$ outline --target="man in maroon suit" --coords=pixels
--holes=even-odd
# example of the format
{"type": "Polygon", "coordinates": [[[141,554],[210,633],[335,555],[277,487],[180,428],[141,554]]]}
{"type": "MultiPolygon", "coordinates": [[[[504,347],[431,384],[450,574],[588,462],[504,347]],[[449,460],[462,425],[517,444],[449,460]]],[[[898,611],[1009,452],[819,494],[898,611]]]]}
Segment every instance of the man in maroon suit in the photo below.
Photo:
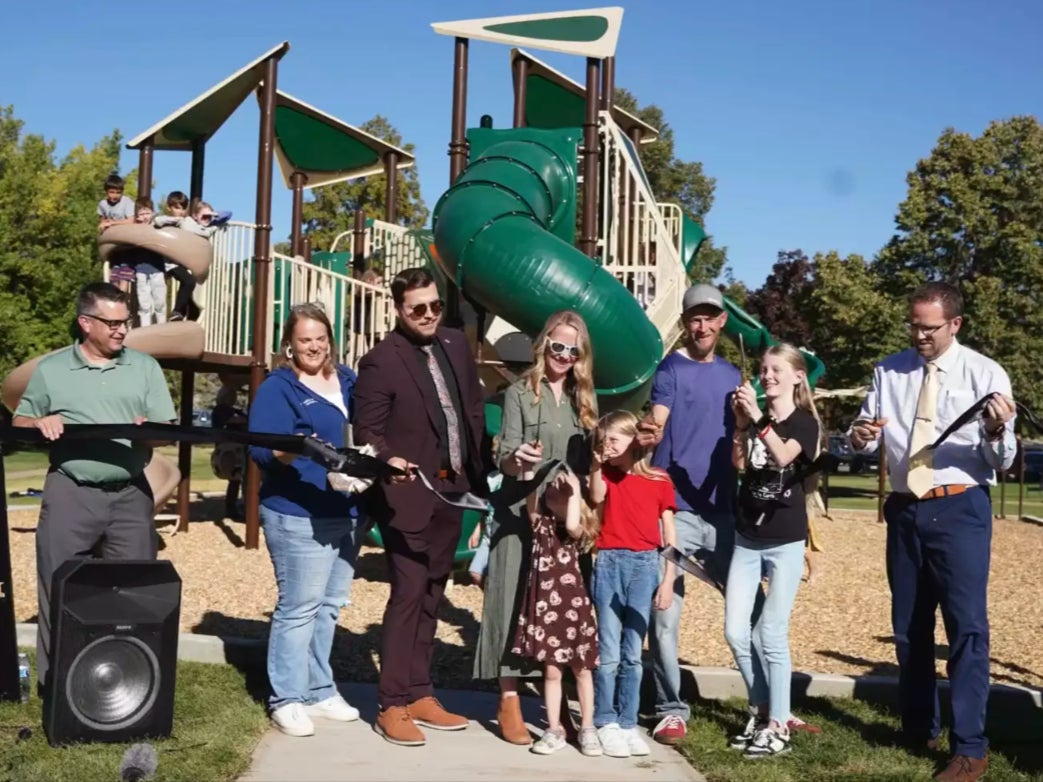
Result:
{"type": "MultiPolygon", "coordinates": [[[[370,444],[389,464],[407,470],[418,466],[440,492],[485,492],[484,470],[489,449],[483,446],[484,402],[473,357],[464,333],[440,326],[443,304],[433,279],[425,268],[402,270],[390,284],[397,315],[397,327],[360,360],[354,395],[354,434],[357,445],[370,444]]],[[[461,532],[462,510],[437,500],[412,474],[373,488],[369,511],[380,528],[389,569],[391,589],[383,620],[378,715],[374,729],[392,743],[408,746],[422,746],[426,740],[418,725],[441,730],[461,730],[469,724],[467,718],[447,712],[434,697],[430,674],[438,607],[446,585],[461,532]]]]}

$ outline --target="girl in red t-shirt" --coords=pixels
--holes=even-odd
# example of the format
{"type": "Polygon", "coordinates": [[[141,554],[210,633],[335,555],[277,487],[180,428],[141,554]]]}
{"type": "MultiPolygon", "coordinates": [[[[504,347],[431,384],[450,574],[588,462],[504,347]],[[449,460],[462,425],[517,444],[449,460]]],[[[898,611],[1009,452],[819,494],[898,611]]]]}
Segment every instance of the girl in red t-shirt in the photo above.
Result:
{"type": "Polygon", "coordinates": [[[604,416],[598,424],[589,490],[594,504],[602,506],[602,527],[596,542],[598,552],[593,574],[592,595],[597,613],[600,662],[595,674],[595,723],[605,754],[614,757],[649,754],[649,747],[637,731],[639,693],[642,674],[641,653],[653,606],[660,611],[669,608],[673,599],[674,565],[668,562],[660,579],[659,550],[663,544],[676,545],[674,514],[676,508],[674,486],[666,473],[650,466],[650,449],[642,448],[636,441],[638,418],[627,411],[617,411],[604,416]]]}

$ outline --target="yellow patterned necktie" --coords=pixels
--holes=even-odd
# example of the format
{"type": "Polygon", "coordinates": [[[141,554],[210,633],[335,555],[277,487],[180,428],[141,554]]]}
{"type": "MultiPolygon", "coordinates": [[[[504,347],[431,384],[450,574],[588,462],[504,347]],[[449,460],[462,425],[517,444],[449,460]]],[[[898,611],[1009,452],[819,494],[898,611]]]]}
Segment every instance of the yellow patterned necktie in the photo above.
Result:
{"type": "Polygon", "coordinates": [[[909,491],[917,497],[922,497],[934,487],[933,462],[933,452],[926,448],[934,441],[939,383],[937,366],[932,362],[927,362],[918,400],[910,447],[910,458],[907,482],[909,491]]]}

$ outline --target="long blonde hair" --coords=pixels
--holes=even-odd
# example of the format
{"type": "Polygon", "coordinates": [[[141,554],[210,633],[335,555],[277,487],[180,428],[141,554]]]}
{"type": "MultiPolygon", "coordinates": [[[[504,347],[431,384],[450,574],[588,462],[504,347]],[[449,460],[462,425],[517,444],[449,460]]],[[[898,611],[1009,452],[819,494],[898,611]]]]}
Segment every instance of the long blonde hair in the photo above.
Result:
{"type": "Polygon", "coordinates": [[[597,410],[593,379],[593,356],[588,329],[580,314],[570,310],[562,310],[551,315],[533,343],[533,363],[524,376],[534,395],[533,406],[539,405],[541,400],[542,382],[546,374],[545,356],[550,334],[559,326],[567,326],[576,330],[579,355],[566,377],[565,390],[570,397],[577,412],[581,427],[588,430],[593,429],[597,424],[597,410]]]}
{"type": "Polygon", "coordinates": [[[600,450],[603,446],[605,438],[610,430],[633,439],[628,450],[634,462],[631,472],[638,475],[656,480],[664,480],[669,476],[662,470],[651,465],[653,447],[642,447],[636,439],[639,419],[633,413],[623,410],[617,410],[604,415],[598,422],[594,440],[594,450],[600,450]]]}
{"type": "MultiPolygon", "coordinates": [[[[582,493],[579,499],[580,526],[583,534],[579,540],[580,548],[585,550],[593,545],[600,531],[601,522],[599,513],[589,505],[582,493]]],[[[557,519],[557,515],[551,509],[547,497],[548,492],[556,490],[549,484],[540,496],[534,507],[534,512],[557,519]]]]}
{"type": "MultiPolygon", "coordinates": [[[[784,359],[795,372],[801,373],[801,382],[794,388],[794,402],[797,407],[812,415],[818,424],[821,432],[821,420],[814,402],[813,393],[807,380],[807,364],[802,353],[793,345],[789,343],[779,343],[769,348],[764,352],[765,357],[771,356],[784,359]]],[[[810,458],[817,457],[817,453],[810,458]]]]}

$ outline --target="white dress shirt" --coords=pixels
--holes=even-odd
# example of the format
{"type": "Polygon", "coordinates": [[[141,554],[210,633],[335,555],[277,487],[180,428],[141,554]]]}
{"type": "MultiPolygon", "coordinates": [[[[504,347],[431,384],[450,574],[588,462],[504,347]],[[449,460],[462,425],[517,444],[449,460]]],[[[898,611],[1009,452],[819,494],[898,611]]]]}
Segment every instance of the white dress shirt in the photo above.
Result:
{"type": "MultiPolygon", "coordinates": [[[[925,373],[925,361],[913,348],[886,357],[874,370],[873,380],[858,417],[865,419],[889,419],[884,429],[887,464],[893,491],[907,493],[908,460],[918,398],[925,373]]],[[[1011,385],[1008,375],[998,363],[954,340],[948,349],[933,361],[938,368],[939,390],[934,435],[936,439],[961,414],[981,398],[994,391],[1012,397],[1011,385]]],[[[933,454],[934,486],[954,484],[995,484],[995,469],[1010,469],[1016,455],[1016,444],[1013,419],[1006,424],[1002,438],[992,443],[984,432],[984,423],[980,419],[967,423],[950,436],[933,454]]],[[[863,452],[877,451],[879,440],[866,444],[863,452]]]]}

